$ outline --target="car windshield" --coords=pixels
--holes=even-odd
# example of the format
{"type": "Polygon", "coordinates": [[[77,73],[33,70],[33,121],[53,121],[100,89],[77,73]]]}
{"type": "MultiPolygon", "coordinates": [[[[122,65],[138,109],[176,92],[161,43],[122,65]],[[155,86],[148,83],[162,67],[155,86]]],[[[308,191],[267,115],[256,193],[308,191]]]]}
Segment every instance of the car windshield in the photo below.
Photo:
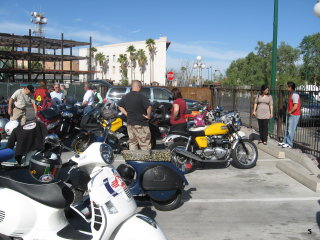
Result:
{"type": "Polygon", "coordinates": [[[316,98],[312,95],[310,94],[300,93],[301,100],[301,104],[304,105],[316,104],[320,104],[320,102],[316,100],[316,98]]]}

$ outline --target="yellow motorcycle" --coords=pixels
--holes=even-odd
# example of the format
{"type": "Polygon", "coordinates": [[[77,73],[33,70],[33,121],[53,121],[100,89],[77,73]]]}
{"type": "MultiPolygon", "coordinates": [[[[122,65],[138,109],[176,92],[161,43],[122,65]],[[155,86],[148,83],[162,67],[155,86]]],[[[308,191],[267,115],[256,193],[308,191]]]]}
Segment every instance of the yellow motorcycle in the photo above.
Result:
{"type": "Polygon", "coordinates": [[[215,123],[208,126],[199,131],[171,132],[164,141],[165,145],[171,150],[172,156],[172,162],[183,171],[188,172],[195,168],[196,163],[210,163],[231,162],[236,168],[248,169],[255,166],[258,158],[258,153],[256,145],[252,141],[245,137],[244,133],[240,131],[240,127],[235,124],[233,120],[227,123],[215,123]]]}

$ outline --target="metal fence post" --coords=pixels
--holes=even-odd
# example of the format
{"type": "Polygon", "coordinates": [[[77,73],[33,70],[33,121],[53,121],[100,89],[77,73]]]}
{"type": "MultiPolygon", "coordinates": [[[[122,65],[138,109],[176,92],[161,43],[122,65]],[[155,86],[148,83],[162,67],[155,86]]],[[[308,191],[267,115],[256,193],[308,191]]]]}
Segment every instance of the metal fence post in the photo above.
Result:
{"type": "Polygon", "coordinates": [[[250,104],[249,119],[249,127],[252,128],[252,116],[254,100],[254,89],[253,85],[251,85],[250,92],[250,104]]]}
{"type": "Polygon", "coordinates": [[[236,89],[237,88],[233,87],[232,96],[233,94],[233,111],[235,111],[236,105],[236,89]]]}
{"type": "Polygon", "coordinates": [[[280,139],[283,135],[282,122],[283,124],[283,115],[282,111],[283,105],[283,85],[280,85],[278,95],[278,103],[276,117],[277,115],[277,140],[281,140],[280,139]]]}

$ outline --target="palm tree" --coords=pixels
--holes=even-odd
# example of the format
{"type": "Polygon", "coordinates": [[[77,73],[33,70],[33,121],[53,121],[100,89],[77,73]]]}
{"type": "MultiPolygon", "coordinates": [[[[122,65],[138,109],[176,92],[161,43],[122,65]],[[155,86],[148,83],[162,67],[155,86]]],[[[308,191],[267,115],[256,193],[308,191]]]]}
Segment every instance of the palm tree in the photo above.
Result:
{"type": "Polygon", "coordinates": [[[154,79],[152,77],[153,69],[153,65],[154,55],[156,54],[156,50],[155,43],[154,39],[150,38],[148,39],[147,39],[145,43],[146,43],[146,46],[149,52],[150,58],[150,84],[152,83],[154,79]]]}
{"type": "Polygon", "coordinates": [[[133,79],[133,69],[135,68],[136,60],[136,50],[134,46],[132,45],[131,45],[127,48],[126,52],[130,53],[129,54],[129,58],[131,63],[131,82],[133,79]]]}
{"type": "Polygon", "coordinates": [[[136,57],[137,55],[137,60],[140,68],[141,78],[142,83],[144,84],[144,76],[145,66],[147,63],[147,58],[145,54],[145,51],[143,49],[139,49],[137,52],[136,57]]]}
{"type": "Polygon", "coordinates": [[[106,60],[106,58],[104,54],[100,52],[99,52],[95,55],[95,59],[99,64],[101,69],[102,75],[102,80],[103,78],[103,66],[106,60]]]}
{"type": "Polygon", "coordinates": [[[116,60],[120,63],[120,67],[122,76],[122,82],[127,81],[127,72],[128,60],[125,54],[120,54],[118,59],[116,60]]]}

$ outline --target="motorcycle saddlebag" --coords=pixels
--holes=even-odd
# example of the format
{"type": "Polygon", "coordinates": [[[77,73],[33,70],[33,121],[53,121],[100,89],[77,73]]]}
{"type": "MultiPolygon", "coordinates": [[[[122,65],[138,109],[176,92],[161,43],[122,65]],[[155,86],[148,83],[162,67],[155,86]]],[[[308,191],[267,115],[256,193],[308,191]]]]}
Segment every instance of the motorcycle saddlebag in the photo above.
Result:
{"type": "Polygon", "coordinates": [[[146,170],[142,178],[142,188],[147,191],[170,190],[183,189],[183,179],[177,172],[170,168],[164,165],[156,165],[146,170]]]}
{"type": "Polygon", "coordinates": [[[44,119],[48,120],[52,120],[59,117],[60,115],[59,113],[53,110],[48,108],[48,109],[43,110],[39,112],[44,119]]]}

